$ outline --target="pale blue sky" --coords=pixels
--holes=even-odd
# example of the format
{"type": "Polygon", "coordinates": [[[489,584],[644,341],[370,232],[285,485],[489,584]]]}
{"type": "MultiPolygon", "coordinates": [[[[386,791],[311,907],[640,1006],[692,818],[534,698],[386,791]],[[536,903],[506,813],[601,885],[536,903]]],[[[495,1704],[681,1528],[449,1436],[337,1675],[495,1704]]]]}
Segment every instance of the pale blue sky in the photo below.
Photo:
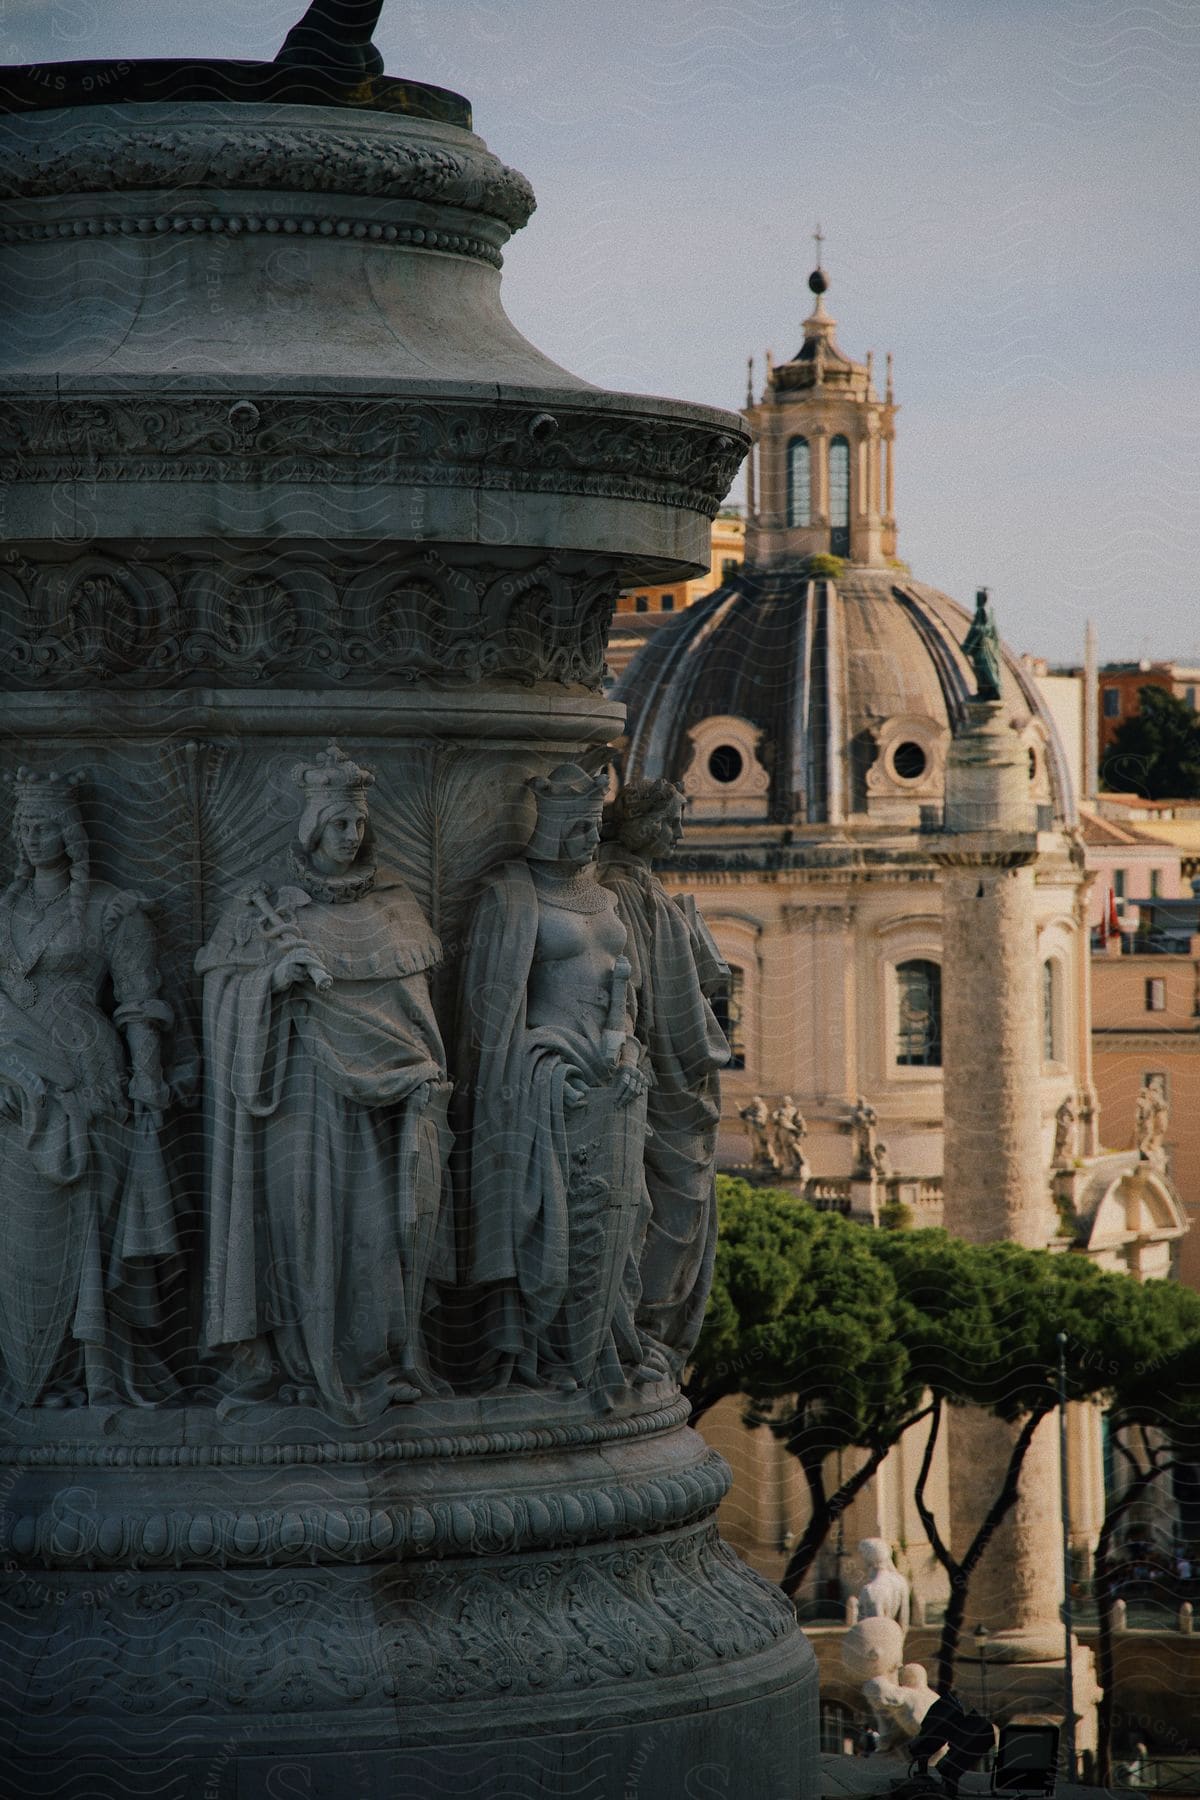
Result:
{"type": "MultiPolygon", "coordinates": [[[[918,575],[967,600],[977,581],[990,583],[1008,641],[1054,658],[1078,655],[1087,613],[1098,619],[1102,655],[1200,657],[1193,533],[1200,508],[1200,204],[1200,0],[558,0],[388,0],[378,38],[390,71],[456,88],[473,100],[477,130],[533,181],[540,208],[508,253],[505,292],[511,316],[547,352],[593,381],[735,406],[743,394],[747,354],[792,353],[807,304],[813,221],[821,219],[840,341],[850,353],[894,351],[900,405],[897,489],[901,552],[918,575]]],[[[305,0],[0,0],[0,55],[6,62],[120,55],[272,55],[305,0]]]]}

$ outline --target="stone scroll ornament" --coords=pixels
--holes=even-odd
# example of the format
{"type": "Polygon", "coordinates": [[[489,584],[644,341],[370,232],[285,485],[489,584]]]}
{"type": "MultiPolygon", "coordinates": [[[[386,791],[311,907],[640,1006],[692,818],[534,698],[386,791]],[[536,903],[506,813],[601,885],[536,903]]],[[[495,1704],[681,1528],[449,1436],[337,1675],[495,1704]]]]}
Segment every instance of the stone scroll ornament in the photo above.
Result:
{"type": "Polygon", "coordinates": [[[638,1261],[649,1217],[644,1168],[649,1071],[634,1027],[636,1008],[626,933],[615,895],[598,881],[596,863],[605,781],[569,764],[527,783],[537,806],[536,825],[524,858],[501,865],[485,886],[473,915],[463,967],[460,1037],[466,1104],[464,1263],[459,1276],[481,1293],[479,1335],[492,1384],[611,1391],[662,1377],[666,1364],[638,1333],[638,1261]]]}
{"type": "Polygon", "coordinates": [[[430,1002],[429,975],[442,958],[440,944],[403,879],[376,865],[366,796],[374,776],[333,745],[295,771],[303,806],[285,870],[266,872],[234,900],[195,962],[204,979],[204,1027],[211,1110],[211,1168],[205,1280],[204,1343],[231,1371],[222,1410],[261,1398],[315,1406],[340,1424],[365,1421],[436,1386],[425,1360],[419,1326],[428,1286],[453,1280],[453,1249],[443,1190],[448,1148],[446,1056],[430,1002]]]}
{"type": "Polygon", "coordinates": [[[627,783],[605,809],[599,879],[612,892],[628,934],[627,947],[637,1005],[635,1030],[651,1080],[648,1096],[645,1165],[651,1215],[640,1265],[641,1299],[638,1318],[643,1334],[661,1350],[672,1373],[678,1376],[698,1337],[711,1284],[716,1241],[715,1159],[720,1112],[719,1071],[730,1059],[728,1044],[710,1001],[729,980],[729,971],[690,897],[672,899],[652,870],[653,859],[670,853],[682,835],[684,795],[670,780],[627,783]]]}
{"type": "Polygon", "coordinates": [[[145,1405],[173,1397],[177,1384],[161,1353],[169,1295],[176,1289],[180,1253],[174,1197],[159,1137],[170,1092],[163,1080],[160,1036],[173,1021],[162,997],[148,900],[91,877],[89,842],[76,796],[83,776],[20,769],[13,778],[16,873],[0,899],[0,1189],[5,1210],[4,1254],[0,1261],[0,1393],[8,1406],[145,1405]]]}

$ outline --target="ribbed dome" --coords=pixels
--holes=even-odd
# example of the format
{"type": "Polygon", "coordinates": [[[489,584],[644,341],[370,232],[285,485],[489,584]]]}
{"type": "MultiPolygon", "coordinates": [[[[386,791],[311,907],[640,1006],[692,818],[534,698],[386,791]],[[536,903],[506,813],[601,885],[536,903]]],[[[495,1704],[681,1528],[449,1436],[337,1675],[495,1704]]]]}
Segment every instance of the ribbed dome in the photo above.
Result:
{"type": "MultiPolygon", "coordinates": [[[[957,732],[974,689],[972,670],[960,647],[971,619],[961,606],[936,589],[886,570],[851,568],[837,579],[812,579],[795,568],[747,569],[655,633],[626,670],[614,696],[627,705],[626,776],[683,778],[696,761],[696,726],[716,716],[742,720],[762,734],[757,755],[770,777],[764,816],[775,825],[867,822],[872,814],[889,817],[871,798],[891,781],[896,789],[890,820],[898,824],[906,786],[922,800],[940,801],[940,748],[957,732]],[[926,780],[906,784],[902,777],[918,759],[913,738],[926,758],[926,780]],[[888,750],[888,776],[867,778],[888,750]]],[[[1066,765],[1051,722],[1031,679],[1008,650],[1004,650],[1003,697],[1017,730],[1031,729],[1031,772],[1059,824],[1073,821],[1074,807],[1066,765]],[[1043,748],[1045,768],[1039,775],[1037,744],[1043,748]]]]}

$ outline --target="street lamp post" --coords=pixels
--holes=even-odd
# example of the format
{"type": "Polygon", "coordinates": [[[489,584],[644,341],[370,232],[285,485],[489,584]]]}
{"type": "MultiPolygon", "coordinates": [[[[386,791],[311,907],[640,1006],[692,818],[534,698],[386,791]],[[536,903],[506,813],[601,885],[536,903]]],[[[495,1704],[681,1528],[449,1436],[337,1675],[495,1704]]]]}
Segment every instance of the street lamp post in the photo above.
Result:
{"type": "Polygon", "coordinates": [[[985,1717],[989,1716],[986,1670],[986,1649],[989,1633],[987,1626],[981,1622],[975,1628],[973,1634],[976,1642],[980,1671],[980,1709],[985,1717]]]}
{"type": "Polygon", "coordinates": [[[1063,1614],[1065,1645],[1064,1668],[1064,1716],[1063,1749],[1065,1772],[1068,1780],[1074,1781],[1076,1769],[1075,1736],[1075,1712],[1073,1682],[1073,1607],[1070,1550],[1070,1504],[1067,1445],[1066,1333],[1060,1331],[1056,1338],[1058,1349],[1058,1404],[1061,1529],[1064,1594],[1063,1614]]]}

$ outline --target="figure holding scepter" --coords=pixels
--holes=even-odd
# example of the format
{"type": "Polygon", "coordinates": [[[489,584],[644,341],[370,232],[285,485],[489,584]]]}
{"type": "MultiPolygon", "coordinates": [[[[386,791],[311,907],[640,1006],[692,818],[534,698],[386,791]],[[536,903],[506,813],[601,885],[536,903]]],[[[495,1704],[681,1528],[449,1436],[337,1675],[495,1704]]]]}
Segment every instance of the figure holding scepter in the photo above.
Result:
{"type": "Polygon", "coordinates": [[[428,976],[441,958],[441,946],[404,881],[375,863],[366,799],[373,776],[334,746],[292,772],[304,802],[283,882],[260,881],[228,910],[195,964],[205,979],[205,1038],[211,1082],[212,1149],[205,1299],[205,1343],[231,1367],[232,1391],[223,1404],[269,1399],[313,1405],[344,1424],[377,1418],[387,1406],[416,1399],[430,1385],[419,1331],[426,1287],[453,1278],[452,1254],[442,1192],[447,1147],[445,1054],[430,1002],[428,976]]]}

